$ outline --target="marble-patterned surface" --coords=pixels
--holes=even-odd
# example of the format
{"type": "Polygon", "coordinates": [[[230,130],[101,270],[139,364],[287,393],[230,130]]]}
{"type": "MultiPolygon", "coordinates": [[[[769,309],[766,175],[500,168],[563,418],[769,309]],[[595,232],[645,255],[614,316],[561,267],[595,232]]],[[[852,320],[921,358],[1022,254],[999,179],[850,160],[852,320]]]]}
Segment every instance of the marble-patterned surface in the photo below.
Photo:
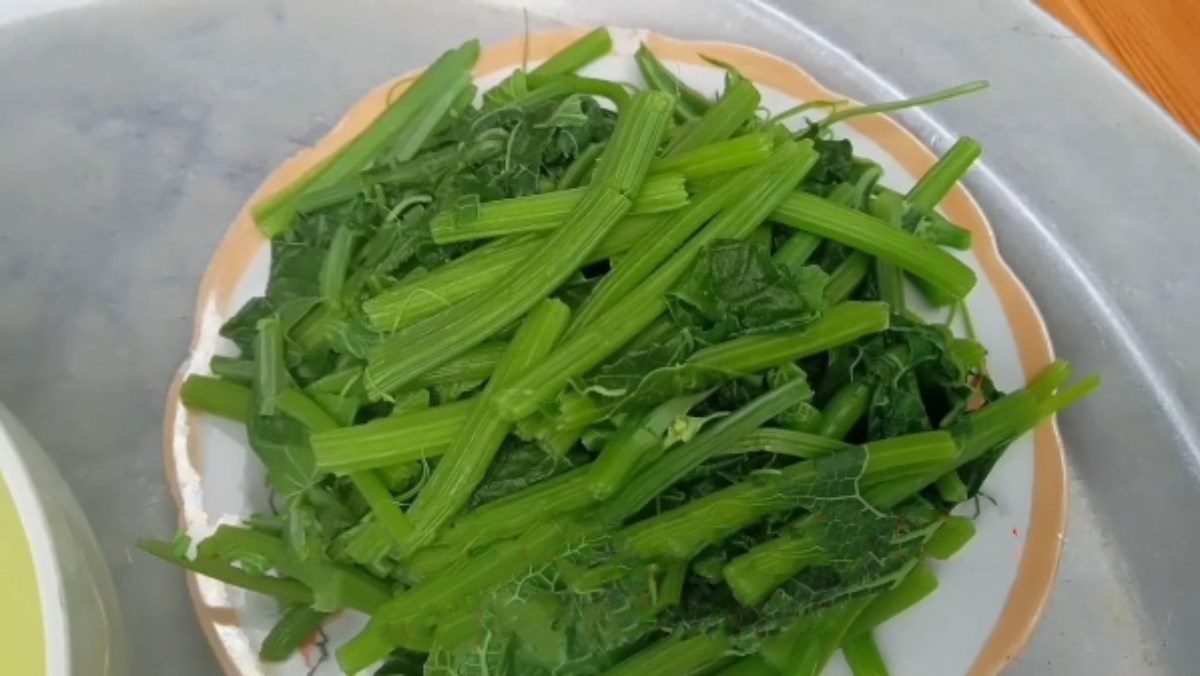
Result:
{"type": "Polygon", "coordinates": [[[995,0],[924,0],[918,12],[886,9],[869,0],[827,3],[694,0],[582,2],[563,0],[413,1],[127,0],[66,9],[0,24],[0,396],[52,454],[97,530],[121,597],[134,674],[211,674],[217,669],[200,634],[180,574],[132,550],[136,537],[171,533],[176,517],[162,478],[161,427],[164,393],[190,339],[193,299],[202,269],[231,216],[270,168],[318,136],[367,89],[472,35],[495,42],[523,30],[522,5],[533,28],[566,22],[638,25],[683,37],[732,39],[781,53],[851,95],[871,100],[984,77],[994,82],[990,94],[901,119],[939,149],[960,133],[980,137],[989,155],[970,183],[996,227],[1006,256],[1039,299],[1061,353],[1085,370],[1105,373],[1106,391],[1064,419],[1072,473],[1071,521],[1060,584],[1036,636],[1011,673],[1185,673],[1200,660],[1200,645],[1185,639],[1200,629],[1200,586],[1195,585],[1197,484],[1194,415],[1179,403],[1200,397],[1200,356],[1191,339],[1200,329],[1200,275],[1190,261],[1200,244],[1193,218],[1200,212],[1200,150],[1065,30],[1030,9],[995,0]]]}

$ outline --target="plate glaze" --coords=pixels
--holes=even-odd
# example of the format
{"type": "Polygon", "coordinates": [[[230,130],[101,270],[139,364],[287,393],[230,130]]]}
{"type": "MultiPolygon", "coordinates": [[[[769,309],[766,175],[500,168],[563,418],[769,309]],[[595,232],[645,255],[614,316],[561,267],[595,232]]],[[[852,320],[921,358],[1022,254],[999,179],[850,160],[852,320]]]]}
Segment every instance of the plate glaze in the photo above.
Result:
{"type": "MultiPolygon", "coordinates": [[[[996,503],[985,505],[978,521],[979,535],[956,559],[936,566],[941,585],[934,596],[878,631],[879,642],[894,673],[994,673],[1015,656],[1026,641],[1049,594],[1059,559],[1065,511],[1063,455],[1058,433],[1051,422],[1014,444],[983,489],[996,503]],[[973,622],[946,623],[946,617],[977,617],[973,622]]],[[[186,374],[205,372],[211,355],[228,352],[231,346],[217,335],[219,325],[265,285],[270,250],[243,207],[213,258],[200,289],[192,351],[168,397],[165,436],[169,484],[180,508],[182,526],[195,538],[205,537],[218,525],[268,507],[260,469],[237,425],[187,412],[178,402],[178,384],[186,374]]],[[[1001,389],[1014,389],[1052,360],[1052,349],[1041,318],[1029,295],[1000,257],[990,227],[975,201],[959,186],[942,204],[947,216],[972,231],[975,245],[964,258],[979,274],[980,281],[969,302],[981,339],[991,350],[988,366],[1001,389]]],[[[805,100],[840,98],[793,64],[752,48],[726,43],[679,41],[648,33],[614,30],[614,52],[585,71],[613,79],[637,80],[632,54],[642,39],[687,82],[706,92],[718,89],[723,73],[700,59],[702,54],[729,62],[762,88],[764,106],[777,112],[805,100]]],[[[260,665],[256,649],[278,614],[271,601],[189,574],[189,583],[203,629],[228,673],[337,673],[335,664],[325,658],[324,640],[281,665],[260,665]]],[[[914,136],[885,116],[851,120],[839,130],[854,141],[859,153],[880,161],[888,184],[903,190],[936,159],[914,136]]],[[[280,189],[357,134],[412,80],[410,75],[379,86],[353,107],[326,137],[273,172],[247,204],[280,189]]],[[[485,50],[474,74],[480,86],[492,85],[527,58],[531,64],[544,59],[578,36],[581,31],[558,31],[510,41],[485,50]]],[[[345,614],[327,627],[328,644],[337,646],[363,624],[363,618],[345,614]]],[[[837,662],[830,671],[846,669],[837,662]]]]}

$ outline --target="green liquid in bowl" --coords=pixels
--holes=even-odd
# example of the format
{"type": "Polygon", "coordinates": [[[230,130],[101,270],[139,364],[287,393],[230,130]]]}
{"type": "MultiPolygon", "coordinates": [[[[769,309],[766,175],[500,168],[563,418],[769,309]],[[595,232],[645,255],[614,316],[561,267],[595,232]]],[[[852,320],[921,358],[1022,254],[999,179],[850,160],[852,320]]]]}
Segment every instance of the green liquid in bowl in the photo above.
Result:
{"type": "Polygon", "coordinates": [[[14,674],[42,674],[46,671],[43,620],[37,579],[31,548],[7,484],[0,476],[0,601],[4,610],[0,614],[0,659],[4,664],[3,672],[14,674]]]}

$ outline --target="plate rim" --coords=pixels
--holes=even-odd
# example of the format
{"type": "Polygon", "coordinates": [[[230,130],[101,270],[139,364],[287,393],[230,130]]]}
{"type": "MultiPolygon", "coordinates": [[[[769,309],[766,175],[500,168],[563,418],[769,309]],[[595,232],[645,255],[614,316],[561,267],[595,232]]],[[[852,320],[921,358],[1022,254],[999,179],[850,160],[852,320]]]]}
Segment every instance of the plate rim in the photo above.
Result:
{"type": "MultiPolygon", "coordinates": [[[[178,509],[180,526],[187,527],[187,489],[178,481],[181,461],[198,468],[198,430],[187,430],[187,415],[179,399],[180,386],[193,367],[205,324],[215,307],[227,308],[239,280],[265,240],[254,225],[249,207],[289,184],[353,138],[423,71],[419,68],[377,86],[352,105],[321,139],[277,165],[246,201],[220,241],[205,270],[197,293],[194,327],[187,357],[177,372],[167,393],[164,421],[164,466],[169,492],[178,509]]],[[[1029,523],[1018,569],[1000,614],[971,668],[970,674],[996,674],[1016,657],[1028,641],[1051,595],[1060,563],[1066,520],[1067,489],[1064,448],[1056,421],[1052,417],[1033,431],[1034,458],[1032,500],[1029,523]]],[[[972,250],[997,294],[1014,335],[1019,361],[1027,380],[1055,359],[1045,321],[1031,295],[1001,255],[993,229],[979,205],[960,182],[941,205],[950,218],[973,232],[972,250]]],[[[665,61],[710,66],[703,56],[715,57],[735,66],[750,79],[804,101],[819,98],[844,99],[795,63],[760,49],[732,42],[678,39],[642,29],[633,33],[665,61]]],[[[572,27],[515,37],[484,49],[472,75],[476,79],[522,63],[546,59],[591,29],[572,27]]],[[[938,157],[912,133],[889,114],[850,119],[846,123],[876,142],[914,175],[922,174],[938,157]]],[[[198,575],[188,572],[187,585],[198,620],[218,662],[227,674],[241,674],[221,630],[240,623],[232,608],[210,606],[203,600],[198,575]]],[[[614,52],[624,55],[619,42],[632,31],[609,26],[615,37],[614,52]]]]}

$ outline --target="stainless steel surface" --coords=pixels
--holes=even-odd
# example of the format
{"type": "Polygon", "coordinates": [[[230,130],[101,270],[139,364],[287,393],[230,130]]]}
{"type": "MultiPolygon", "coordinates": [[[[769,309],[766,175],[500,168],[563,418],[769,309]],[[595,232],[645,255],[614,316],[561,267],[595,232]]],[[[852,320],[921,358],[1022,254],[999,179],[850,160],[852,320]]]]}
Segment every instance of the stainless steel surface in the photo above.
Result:
{"type": "Polygon", "coordinates": [[[792,59],[846,94],[870,101],[985,77],[994,85],[988,94],[900,118],[939,150],[963,133],[979,137],[988,153],[969,183],[997,230],[1005,256],[1036,295],[1062,356],[1107,378],[1104,391],[1062,420],[1070,455],[1071,517],[1060,583],[1034,639],[1011,673],[1193,673],[1200,653],[1200,590],[1194,571],[1200,548],[1195,532],[1200,503],[1194,412],[1182,403],[1200,398],[1200,355],[1191,339],[1200,331],[1200,274],[1190,260],[1200,248],[1200,148],[1069,32],[1028,5],[994,1],[928,0],[898,7],[870,1],[760,3],[695,0],[589,2],[442,2],[217,0],[204,3],[149,1],[96,4],[0,26],[0,396],[40,438],[87,510],[114,573],[124,609],[134,673],[209,674],[217,669],[195,621],[180,573],[132,551],[136,537],[171,533],[175,516],[162,479],[161,430],[163,395],[190,339],[193,295],[207,260],[231,216],[270,168],[320,135],[369,86],[424,63],[454,42],[476,35],[491,43],[523,31],[522,4],[533,30],[566,22],[643,26],[681,37],[723,39],[754,45],[792,59]]]}

